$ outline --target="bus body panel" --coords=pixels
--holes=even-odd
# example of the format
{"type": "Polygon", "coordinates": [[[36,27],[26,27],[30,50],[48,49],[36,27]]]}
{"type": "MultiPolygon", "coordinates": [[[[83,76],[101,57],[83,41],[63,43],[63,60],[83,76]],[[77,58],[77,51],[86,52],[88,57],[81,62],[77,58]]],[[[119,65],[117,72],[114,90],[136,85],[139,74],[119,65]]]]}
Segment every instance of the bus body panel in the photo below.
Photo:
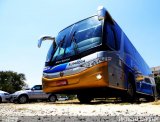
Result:
{"type": "Polygon", "coordinates": [[[103,63],[98,64],[79,73],[72,75],[62,77],[58,78],[49,79],[45,78],[42,79],[43,85],[43,90],[48,93],[59,92],[67,90],[71,90],[75,91],[81,89],[81,90],[89,88],[107,87],[108,85],[108,79],[107,62],[103,62],[103,63]],[[96,76],[100,74],[101,76],[102,74],[102,78],[98,80],[96,77],[96,76]],[[66,82],[66,84],[61,83],[63,82],[66,82]]]}
{"type": "Polygon", "coordinates": [[[117,55],[117,51],[112,51],[114,52],[109,52],[108,55],[109,58],[110,56],[110,61],[108,63],[109,81],[109,86],[112,87],[117,87],[122,89],[126,89],[125,85],[125,81],[124,77],[125,78],[123,69],[123,65],[122,61],[119,57],[119,55],[117,55]]]}
{"type": "Polygon", "coordinates": [[[57,67],[44,70],[44,76],[42,80],[43,82],[43,87],[45,92],[59,92],[67,90],[76,89],[96,88],[99,87],[109,87],[124,90],[126,89],[125,84],[124,77],[124,73],[121,67],[123,67],[116,53],[114,52],[110,53],[110,54],[106,51],[101,51],[96,53],[95,53],[85,57],[81,59],[75,60],[77,61],[72,61],[68,64],[67,63],[58,65],[60,66],[59,71],[55,72],[55,70],[59,69],[57,67]],[[98,58],[104,58],[105,62],[102,63],[94,66],[93,67],[94,63],[98,62],[98,58]],[[99,80],[99,82],[95,82],[93,81],[97,81],[96,76],[96,75],[101,74],[103,78],[102,79],[104,80],[99,80]],[[85,65],[85,64],[92,67],[88,68],[80,67],[81,65],[85,65]],[[59,85],[57,81],[62,82],[68,82],[65,84],[59,85]],[[61,66],[64,67],[65,64],[66,65],[64,70],[61,66]],[[60,75],[63,71],[63,76],[60,76],[60,75]]]}
{"type": "Polygon", "coordinates": [[[102,87],[107,87],[108,85],[108,63],[107,52],[105,51],[102,51],[95,53],[77,60],[69,62],[70,63],[61,64],[58,66],[47,68],[44,69],[44,72],[42,80],[43,84],[43,88],[45,92],[60,92],[64,90],[79,89],[93,88],[102,87]],[[102,75],[102,78],[98,79],[97,80],[97,75],[101,75],[100,78],[102,75]],[[63,84],[62,82],[66,82],[66,85],[65,83],[63,84]],[[64,67],[66,68],[61,68],[61,66],[64,67]],[[59,71],[57,70],[58,68],[59,70],[59,71]]]}

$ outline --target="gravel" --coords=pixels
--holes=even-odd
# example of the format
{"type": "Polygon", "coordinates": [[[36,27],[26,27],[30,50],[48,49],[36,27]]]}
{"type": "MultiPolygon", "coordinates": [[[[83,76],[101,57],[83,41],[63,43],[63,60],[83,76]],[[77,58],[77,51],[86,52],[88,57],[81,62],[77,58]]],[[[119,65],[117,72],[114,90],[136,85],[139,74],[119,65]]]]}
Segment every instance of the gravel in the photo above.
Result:
{"type": "Polygon", "coordinates": [[[43,102],[22,104],[6,103],[4,103],[0,104],[0,115],[3,117],[12,117],[19,116],[23,117],[28,116],[39,116],[43,117],[48,116],[58,116],[56,117],[63,116],[76,116],[74,117],[83,116],[90,116],[94,117],[105,116],[105,117],[112,116],[160,116],[160,101],[147,103],[142,103],[138,104],[134,103],[135,104],[127,103],[118,103],[98,102],[94,102],[91,104],[81,104],[76,100],[72,101],[67,101],[52,103],[43,102]]]}

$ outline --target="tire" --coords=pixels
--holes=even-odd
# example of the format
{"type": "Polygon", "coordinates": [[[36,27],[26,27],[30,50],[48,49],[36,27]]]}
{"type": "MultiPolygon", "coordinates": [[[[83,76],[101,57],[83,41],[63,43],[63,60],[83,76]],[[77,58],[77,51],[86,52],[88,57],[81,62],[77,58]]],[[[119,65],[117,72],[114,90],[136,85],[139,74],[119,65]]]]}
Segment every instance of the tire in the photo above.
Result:
{"type": "Polygon", "coordinates": [[[77,97],[80,102],[80,103],[85,104],[87,104],[91,102],[92,100],[91,96],[90,98],[89,95],[87,95],[77,94],[77,97]]]}
{"type": "Polygon", "coordinates": [[[56,102],[57,98],[56,95],[50,95],[48,99],[49,102],[56,102]]]}
{"type": "Polygon", "coordinates": [[[136,93],[135,86],[132,84],[134,83],[128,82],[128,86],[127,95],[127,99],[125,99],[129,102],[135,102],[136,100],[136,93]]]}
{"type": "Polygon", "coordinates": [[[155,97],[151,96],[147,97],[146,98],[147,102],[154,102],[155,101],[155,97]]]}
{"type": "Polygon", "coordinates": [[[14,101],[12,97],[9,99],[9,102],[14,103],[14,101]]]}
{"type": "Polygon", "coordinates": [[[18,102],[19,104],[23,104],[28,102],[28,96],[26,95],[22,95],[18,97],[18,102]]]}
{"type": "Polygon", "coordinates": [[[157,100],[157,98],[155,94],[154,88],[152,88],[153,96],[150,96],[146,97],[146,100],[149,102],[153,102],[157,100]]]}

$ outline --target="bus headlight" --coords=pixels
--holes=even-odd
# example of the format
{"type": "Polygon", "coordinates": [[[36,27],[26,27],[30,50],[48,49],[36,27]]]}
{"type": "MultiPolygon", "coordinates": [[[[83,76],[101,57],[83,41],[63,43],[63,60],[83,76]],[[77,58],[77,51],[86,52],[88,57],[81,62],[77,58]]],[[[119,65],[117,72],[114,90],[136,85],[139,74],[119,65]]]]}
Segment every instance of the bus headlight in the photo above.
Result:
{"type": "Polygon", "coordinates": [[[97,75],[96,76],[97,80],[99,80],[103,77],[101,76],[103,75],[99,74],[97,75]]]}

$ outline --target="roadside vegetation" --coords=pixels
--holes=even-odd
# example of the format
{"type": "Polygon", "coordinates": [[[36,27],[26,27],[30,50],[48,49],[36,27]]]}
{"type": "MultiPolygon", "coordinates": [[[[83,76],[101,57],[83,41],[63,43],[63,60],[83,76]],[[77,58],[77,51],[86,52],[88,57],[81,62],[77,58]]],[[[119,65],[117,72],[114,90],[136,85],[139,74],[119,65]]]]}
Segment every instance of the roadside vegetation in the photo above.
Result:
{"type": "Polygon", "coordinates": [[[27,87],[27,84],[25,83],[26,77],[25,79],[25,74],[21,73],[19,73],[11,71],[0,71],[0,90],[6,91],[10,93],[12,93],[16,91],[21,90],[25,87],[27,87]]]}

